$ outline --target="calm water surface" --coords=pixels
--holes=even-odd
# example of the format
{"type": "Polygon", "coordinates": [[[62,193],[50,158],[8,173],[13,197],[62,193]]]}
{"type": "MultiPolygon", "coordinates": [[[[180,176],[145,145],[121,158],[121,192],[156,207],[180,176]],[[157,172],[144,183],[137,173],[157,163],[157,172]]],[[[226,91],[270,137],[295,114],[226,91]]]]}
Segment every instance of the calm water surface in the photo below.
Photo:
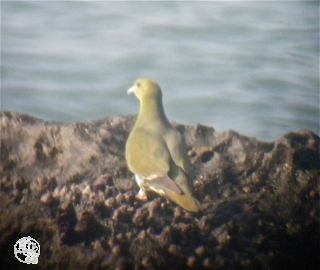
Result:
{"type": "Polygon", "coordinates": [[[319,134],[319,3],[303,1],[217,2],[69,2],[24,1],[22,2],[1,2],[2,39],[1,66],[1,109],[29,113],[42,119],[70,122],[91,120],[119,115],[134,114],[138,112],[138,101],[125,93],[137,77],[146,76],[158,81],[164,93],[164,104],[169,119],[186,124],[200,123],[212,126],[219,131],[233,129],[248,136],[254,136],[261,140],[272,141],[287,132],[309,129],[319,134]]]}

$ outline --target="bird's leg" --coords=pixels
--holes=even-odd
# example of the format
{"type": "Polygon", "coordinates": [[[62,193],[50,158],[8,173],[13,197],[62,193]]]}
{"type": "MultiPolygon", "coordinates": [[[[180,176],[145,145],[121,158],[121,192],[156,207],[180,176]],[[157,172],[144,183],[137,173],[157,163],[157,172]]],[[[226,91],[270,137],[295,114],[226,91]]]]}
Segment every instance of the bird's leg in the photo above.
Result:
{"type": "Polygon", "coordinates": [[[147,197],[145,193],[141,188],[136,196],[136,198],[143,201],[147,201],[147,197]]]}
{"type": "Polygon", "coordinates": [[[144,191],[141,187],[142,185],[143,187],[143,181],[137,174],[135,175],[136,181],[137,183],[140,188],[140,189],[137,195],[136,194],[136,198],[143,201],[147,201],[147,197],[145,192],[144,191]]]}

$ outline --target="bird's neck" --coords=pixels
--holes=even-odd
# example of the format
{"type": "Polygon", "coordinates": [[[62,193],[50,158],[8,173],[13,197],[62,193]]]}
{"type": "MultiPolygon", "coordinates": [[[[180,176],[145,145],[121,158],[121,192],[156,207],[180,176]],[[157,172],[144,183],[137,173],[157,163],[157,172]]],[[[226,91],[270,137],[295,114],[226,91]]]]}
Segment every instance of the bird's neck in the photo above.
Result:
{"type": "Polygon", "coordinates": [[[152,123],[153,125],[157,124],[161,125],[170,126],[170,124],[164,112],[164,111],[161,99],[160,101],[155,99],[149,99],[141,101],[139,113],[138,117],[137,122],[144,124],[152,123]]]}

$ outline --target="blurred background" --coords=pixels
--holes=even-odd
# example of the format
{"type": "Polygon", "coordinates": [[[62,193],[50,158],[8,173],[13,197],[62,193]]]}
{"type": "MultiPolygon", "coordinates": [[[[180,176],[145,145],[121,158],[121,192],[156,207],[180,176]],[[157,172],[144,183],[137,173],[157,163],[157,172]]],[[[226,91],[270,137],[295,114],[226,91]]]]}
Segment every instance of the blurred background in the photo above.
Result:
{"type": "Polygon", "coordinates": [[[165,110],[169,119],[176,122],[193,125],[199,123],[212,126],[218,131],[232,130],[266,141],[273,141],[287,132],[308,129],[319,134],[319,2],[302,1],[216,2],[104,2],[31,1],[12,2],[1,2],[1,110],[24,112],[43,119],[68,122],[85,121],[120,115],[137,114],[139,106],[138,101],[132,96],[127,96],[126,91],[138,77],[149,77],[157,81],[163,90],[165,110]]]}

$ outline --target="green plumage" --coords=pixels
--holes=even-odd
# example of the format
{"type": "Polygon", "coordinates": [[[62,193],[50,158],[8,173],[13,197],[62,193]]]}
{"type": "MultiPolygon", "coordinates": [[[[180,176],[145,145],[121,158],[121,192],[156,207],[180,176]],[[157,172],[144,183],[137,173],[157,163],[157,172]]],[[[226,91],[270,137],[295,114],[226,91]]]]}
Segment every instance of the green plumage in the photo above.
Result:
{"type": "Polygon", "coordinates": [[[188,178],[188,174],[191,170],[191,164],[188,156],[187,149],[184,139],[180,133],[172,127],[165,115],[162,104],[162,93],[160,88],[156,82],[146,78],[141,78],[136,80],[133,87],[129,89],[128,93],[133,92],[140,102],[140,108],[137,120],[130,134],[126,144],[126,159],[130,170],[135,174],[140,190],[137,197],[141,199],[146,199],[145,191],[151,190],[170,199],[187,210],[196,212],[201,209],[199,202],[191,195],[192,184],[188,178]]]}

